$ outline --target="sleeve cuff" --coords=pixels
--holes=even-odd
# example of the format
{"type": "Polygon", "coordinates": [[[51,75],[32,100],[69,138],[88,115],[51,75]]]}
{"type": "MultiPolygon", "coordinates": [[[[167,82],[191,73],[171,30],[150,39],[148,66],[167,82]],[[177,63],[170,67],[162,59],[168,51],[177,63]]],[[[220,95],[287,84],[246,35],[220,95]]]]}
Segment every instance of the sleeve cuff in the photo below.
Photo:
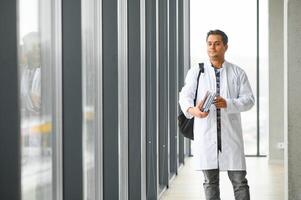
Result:
{"type": "Polygon", "coordinates": [[[181,108],[183,112],[187,119],[189,119],[193,118],[193,114],[192,116],[188,111],[189,108],[194,106],[188,105],[183,105],[181,108]]]}
{"type": "Polygon", "coordinates": [[[227,112],[231,112],[232,108],[232,100],[230,99],[226,99],[227,106],[225,110],[227,112]]]}

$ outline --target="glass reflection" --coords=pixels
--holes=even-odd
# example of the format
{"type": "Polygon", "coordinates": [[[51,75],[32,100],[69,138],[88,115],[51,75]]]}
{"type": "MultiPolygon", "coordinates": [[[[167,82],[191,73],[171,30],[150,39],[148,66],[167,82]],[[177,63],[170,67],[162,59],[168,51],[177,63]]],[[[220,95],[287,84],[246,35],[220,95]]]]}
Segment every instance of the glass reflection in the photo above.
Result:
{"type": "Polygon", "coordinates": [[[99,144],[100,131],[99,127],[101,119],[98,118],[101,101],[98,97],[99,92],[99,88],[101,88],[100,81],[101,76],[99,75],[100,65],[100,46],[99,41],[101,40],[100,29],[101,24],[100,20],[101,10],[100,6],[101,2],[93,0],[83,0],[82,3],[82,64],[83,68],[82,73],[83,103],[83,180],[84,200],[93,200],[101,198],[101,183],[99,183],[99,174],[101,174],[101,170],[99,166],[100,165],[98,161],[101,160],[101,155],[98,154],[97,149],[101,149],[101,144],[99,144]]]}
{"type": "Polygon", "coordinates": [[[50,77],[45,79],[46,67],[49,68],[51,66],[49,54],[42,58],[42,52],[47,50],[47,46],[42,41],[41,32],[40,19],[39,10],[41,5],[39,1],[35,0],[20,0],[19,3],[19,63],[20,85],[21,122],[21,142],[22,162],[21,171],[22,175],[21,179],[22,183],[22,200],[48,200],[52,199],[52,126],[50,98],[51,92],[50,77]]]}

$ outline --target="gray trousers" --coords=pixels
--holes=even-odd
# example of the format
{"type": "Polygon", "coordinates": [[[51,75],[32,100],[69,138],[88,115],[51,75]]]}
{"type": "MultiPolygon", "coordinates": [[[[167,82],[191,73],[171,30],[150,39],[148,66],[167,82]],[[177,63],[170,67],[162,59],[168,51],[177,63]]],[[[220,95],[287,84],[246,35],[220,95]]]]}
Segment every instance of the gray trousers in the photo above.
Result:
{"type": "MultiPolygon", "coordinates": [[[[250,196],[248,182],[246,178],[246,171],[226,171],[228,172],[228,176],[232,184],[234,192],[235,200],[250,200],[250,196]]],[[[204,181],[203,185],[205,192],[206,200],[220,200],[219,176],[219,169],[213,169],[211,170],[203,170],[204,177],[205,181],[204,181]]]]}

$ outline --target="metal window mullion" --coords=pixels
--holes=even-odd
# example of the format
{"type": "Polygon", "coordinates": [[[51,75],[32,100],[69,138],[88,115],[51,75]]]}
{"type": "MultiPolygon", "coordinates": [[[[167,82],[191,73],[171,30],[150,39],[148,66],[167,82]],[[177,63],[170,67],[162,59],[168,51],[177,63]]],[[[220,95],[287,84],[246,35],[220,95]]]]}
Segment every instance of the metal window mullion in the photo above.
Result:
{"type": "Polygon", "coordinates": [[[62,136],[62,9],[61,0],[55,0],[52,4],[52,15],[54,19],[52,23],[53,30],[52,32],[54,41],[53,42],[52,54],[52,58],[54,62],[54,66],[52,69],[52,79],[53,86],[52,91],[53,97],[52,101],[53,109],[52,117],[54,126],[53,127],[54,132],[53,133],[54,140],[53,147],[53,175],[54,179],[53,184],[54,185],[53,192],[53,198],[57,200],[63,200],[63,158],[62,153],[63,155],[62,145],[63,141],[62,136]]]}
{"type": "MultiPolygon", "coordinates": [[[[179,13],[178,8],[179,10],[178,4],[178,0],[175,0],[175,5],[176,15],[175,20],[176,18],[176,30],[175,34],[176,40],[175,46],[177,47],[175,49],[176,53],[176,57],[174,58],[178,58],[179,56],[179,52],[178,47],[179,47],[178,43],[179,43],[178,37],[179,27],[179,13]]],[[[180,154],[179,147],[179,132],[176,131],[175,134],[176,134],[175,137],[176,142],[175,147],[176,145],[176,151],[175,164],[176,164],[175,168],[175,172],[176,174],[178,173],[178,169],[180,161],[179,160],[180,157],[179,152],[180,154]]],[[[179,64],[178,59],[175,59],[175,65],[176,73],[173,73],[174,77],[176,81],[177,84],[177,71],[179,64]]],[[[175,92],[176,94],[178,90],[177,89],[177,85],[175,86],[176,90],[173,91],[175,92]]],[[[178,107],[176,106],[174,106],[174,110],[175,109],[178,107]]],[[[177,101],[174,103],[177,105],[177,101]]],[[[175,96],[177,97],[177,94],[175,96]]],[[[176,99],[177,100],[178,98],[176,98],[176,99]]]]}
{"type": "Polygon", "coordinates": [[[260,103],[259,99],[260,93],[260,83],[259,76],[260,78],[259,69],[259,64],[260,66],[259,59],[259,52],[260,54],[259,47],[259,0],[257,0],[256,15],[257,15],[256,20],[257,24],[256,22],[257,30],[256,31],[257,36],[256,47],[257,45],[256,58],[256,74],[257,84],[256,82],[257,89],[256,93],[257,103],[257,125],[257,151],[256,155],[259,156],[260,156],[260,121],[260,103]]]}
{"type": "Polygon", "coordinates": [[[127,65],[128,61],[127,56],[127,40],[128,42],[127,33],[127,1],[122,0],[118,0],[117,5],[118,3],[118,126],[119,158],[118,156],[119,162],[119,198],[126,200],[128,199],[128,138],[128,83],[127,79],[128,75],[128,69],[127,65]]]}
{"type": "MultiPolygon", "coordinates": [[[[180,8],[182,13],[182,17],[181,21],[183,29],[181,37],[182,43],[182,50],[183,54],[182,58],[183,66],[183,73],[182,75],[184,80],[184,76],[190,68],[191,67],[190,58],[190,13],[190,1],[180,0],[181,2],[181,6],[178,7],[180,8]],[[184,50],[185,48],[185,52],[184,50]]],[[[191,147],[191,141],[187,139],[184,139],[186,144],[187,157],[188,156],[192,156],[191,147]]],[[[184,85],[184,81],[183,82],[184,85]]]]}
{"type": "Polygon", "coordinates": [[[163,176],[166,178],[165,183],[167,188],[169,187],[170,167],[170,158],[171,160],[170,151],[170,129],[169,124],[170,124],[169,120],[170,120],[169,116],[170,106],[169,97],[170,99],[169,88],[169,37],[169,8],[169,2],[168,0],[164,0],[164,4],[165,8],[164,7],[164,12],[166,12],[164,15],[164,21],[165,25],[164,30],[164,39],[163,41],[165,46],[163,51],[164,59],[164,88],[165,93],[167,94],[164,100],[164,102],[166,106],[166,113],[164,117],[165,122],[164,129],[166,131],[165,140],[165,157],[166,161],[163,161],[166,165],[165,169],[164,167],[164,172],[167,173],[163,176]]]}
{"type": "Polygon", "coordinates": [[[95,121],[96,126],[95,137],[95,194],[95,200],[103,200],[103,119],[102,121],[103,116],[103,112],[102,108],[103,102],[103,92],[102,87],[103,89],[102,79],[103,75],[102,68],[102,0],[95,0],[95,14],[96,18],[95,22],[96,32],[95,37],[96,43],[95,47],[96,47],[96,75],[97,76],[96,81],[96,99],[95,103],[96,109],[95,121]]]}
{"type": "Polygon", "coordinates": [[[146,183],[147,185],[146,176],[146,155],[147,157],[146,150],[146,67],[146,53],[145,49],[146,45],[145,37],[146,31],[145,32],[146,28],[145,22],[146,18],[145,4],[145,0],[140,0],[140,23],[141,23],[140,27],[140,31],[141,39],[140,37],[141,44],[140,48],[141,47],[140,51],[141,55],[141,200],[146,200],[146,183]]]}
{"type": "Polygon", "coordinates": [[[155,36],[156,42],[155,40],[156,46],[156,58],[155,62],[156,66],[156,108],[156,126],[155,137],[154,137],[156,141],[156,148],[155,152],[157,153],[155,154],[156,164],[156,187],[157,185],[156,190],[157,197],[159,197],[160,186],[159,181],[159,8],[158,3],[159,5],[159,0],[155,0],[155,22],[156,32],[155,36]]]}

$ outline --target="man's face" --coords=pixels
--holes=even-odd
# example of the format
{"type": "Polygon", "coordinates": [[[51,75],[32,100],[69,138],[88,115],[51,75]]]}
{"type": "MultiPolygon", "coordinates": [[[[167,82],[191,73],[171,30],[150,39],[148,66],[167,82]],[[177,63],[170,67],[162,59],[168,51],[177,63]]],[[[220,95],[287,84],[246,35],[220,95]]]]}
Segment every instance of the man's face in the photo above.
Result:
{"type": "Polygon", "coordinates": [[[28,48],[26,53],[28,65],[28,67],[39,67],[40,65],[40,52],[41,54],[40,49],[40,47],[38,43],[32,43],[28,48]]]}
{"type": "Polygon", "coordinates": [[[207,52],[210,59],[215,59],[213,60],[220,59],[224,59],[224,55],[226,51],[228,46],[224,44],[222,40],[222,36],[218,35],[209,35],[209,37],[207,39],[207,52]]]}

